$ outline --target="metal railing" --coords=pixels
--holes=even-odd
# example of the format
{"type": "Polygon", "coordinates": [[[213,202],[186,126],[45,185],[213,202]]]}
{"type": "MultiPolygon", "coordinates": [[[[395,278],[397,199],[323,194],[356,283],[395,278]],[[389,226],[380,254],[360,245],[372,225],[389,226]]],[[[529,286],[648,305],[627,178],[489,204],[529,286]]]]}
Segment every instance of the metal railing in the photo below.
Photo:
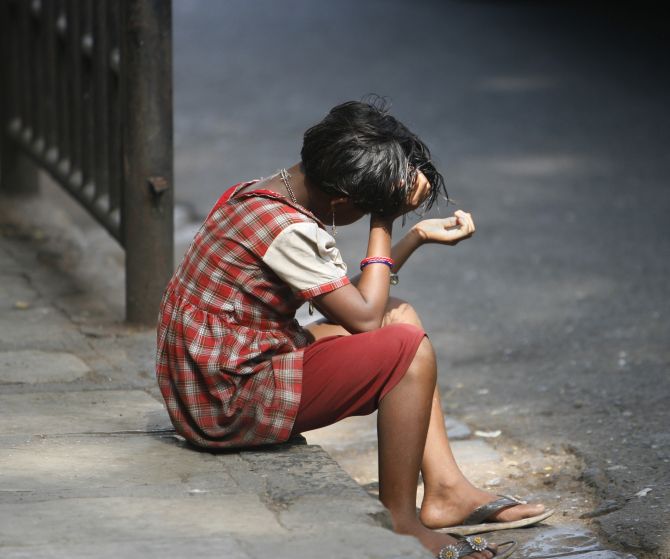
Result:
{"type": "Polygon", "coordinates": [[[150,324],[155,322],[160,296],[173,268],[173,186],[172,73],[171,0],[0,0],[0,35],[2,54],[0,73],[2,155],[0,161],[2,190],[25,193],[36,189],[36,168],[43,168],[90,212],[126,250],[126,316],[130,322],[150,324]]]}

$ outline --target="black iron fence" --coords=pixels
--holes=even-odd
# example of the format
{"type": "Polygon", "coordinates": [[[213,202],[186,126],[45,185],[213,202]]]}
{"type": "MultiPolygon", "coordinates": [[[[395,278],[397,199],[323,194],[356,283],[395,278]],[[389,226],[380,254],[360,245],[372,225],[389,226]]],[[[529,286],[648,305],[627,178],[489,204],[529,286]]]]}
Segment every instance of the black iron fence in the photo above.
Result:
{"type": "Polygon", "coordinates": [[[36,189],[36,168],[44,169],[95,217],[126,250],[126,309],[129,322],[155,323],[159,299],[173,267],[173,189],[171,0],[0,0],[0,36],[2,52],[0,73],[1,111],[1,187],[6,191],[25,192],[36,189]]]}

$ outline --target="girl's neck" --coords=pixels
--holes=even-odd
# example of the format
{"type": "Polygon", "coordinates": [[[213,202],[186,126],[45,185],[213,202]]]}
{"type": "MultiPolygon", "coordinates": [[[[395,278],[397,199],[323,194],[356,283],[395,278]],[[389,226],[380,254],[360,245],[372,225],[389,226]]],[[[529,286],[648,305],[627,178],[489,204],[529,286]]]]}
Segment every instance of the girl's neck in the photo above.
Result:
{"type": "Polygon", "coordinates": [[[302,169],[301,163],[298,163],[286,169],[287,173],[287,178],[290,188],[290,192],[279,175],[273,176],[268,186],[292,200],[291,191],[295,197],[295,201],[302,206],[309,210],[318,218],[323,221],[331,213],[331,198],[309,183],[302,169]]]}

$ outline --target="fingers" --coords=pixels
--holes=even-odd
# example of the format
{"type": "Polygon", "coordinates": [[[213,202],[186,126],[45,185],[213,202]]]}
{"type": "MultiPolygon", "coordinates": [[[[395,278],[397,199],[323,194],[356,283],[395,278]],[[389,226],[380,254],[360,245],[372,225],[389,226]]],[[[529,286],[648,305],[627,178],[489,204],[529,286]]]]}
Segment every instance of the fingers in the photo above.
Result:
{"type": "Polygon", "coordinates": [[[417,171],[413,189],[410,196],[410,205],[417,207],[430,195],[431,185],[426,176],[421,171],[417,171]]]}
{"type": "Polygon", "coordinates": [[[475,231],[475,227],[474,222],[470,213],[465,212],[461,210],[457,210],[454,214],[462,228],[467,235],[472,235],[475,231]]]}

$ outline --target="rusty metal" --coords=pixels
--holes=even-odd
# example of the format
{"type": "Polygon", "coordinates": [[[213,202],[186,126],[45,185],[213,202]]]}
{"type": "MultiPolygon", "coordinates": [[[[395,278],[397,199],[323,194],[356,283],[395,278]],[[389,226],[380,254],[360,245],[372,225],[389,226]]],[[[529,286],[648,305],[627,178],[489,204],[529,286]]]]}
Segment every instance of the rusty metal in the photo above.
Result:
{"type": "Polygon", "coordinates": [[[173,206],[171,32],[171,0],[0,0],[0,46],[2,53],[0,71],[0,140],[1,144],[0,187],[4,191],[23,193],[36,191],[38,167],[45,170],[95,217],[126,250],[126,279],[127,319],[132,322],[154,324],[161,292],[172,271],[173,238],[172,219],[173,206]]]}

